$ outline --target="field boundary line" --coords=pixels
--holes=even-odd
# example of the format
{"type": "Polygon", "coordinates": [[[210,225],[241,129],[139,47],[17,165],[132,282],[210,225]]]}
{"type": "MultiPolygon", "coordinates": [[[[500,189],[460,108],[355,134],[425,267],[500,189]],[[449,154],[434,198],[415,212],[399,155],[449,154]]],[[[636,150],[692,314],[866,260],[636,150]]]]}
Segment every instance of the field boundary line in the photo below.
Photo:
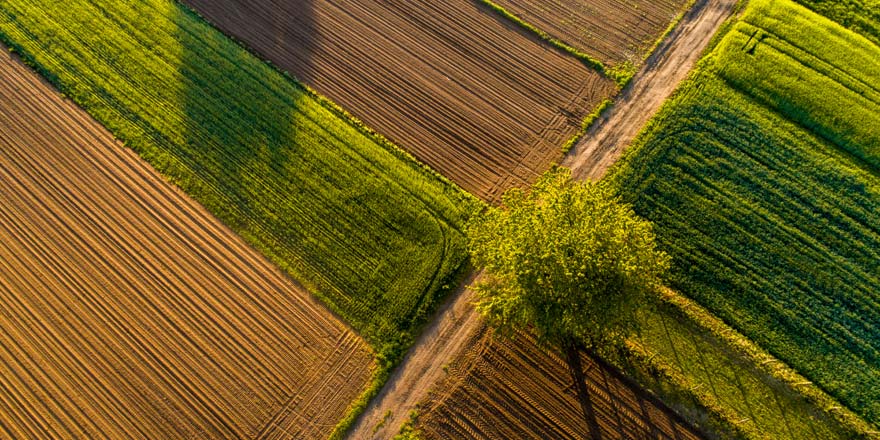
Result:
{"type": "MultiPolygon", "coordinates": [[[[803,397],[832,418],[856,433],[875,439],[880,433],[846,406],[839,402],[835,398],[803,376],[783,361],[774,356],[722,320],[694,301],[669,288],[662,288],[661,293],[661,300],[672,307],[707,333],[723,342],[744,358],[751,361],[751,366],[787,385],[794,393],[803,397]]],[[[648,351],[645,346],[642,351],[648,351]]]]}

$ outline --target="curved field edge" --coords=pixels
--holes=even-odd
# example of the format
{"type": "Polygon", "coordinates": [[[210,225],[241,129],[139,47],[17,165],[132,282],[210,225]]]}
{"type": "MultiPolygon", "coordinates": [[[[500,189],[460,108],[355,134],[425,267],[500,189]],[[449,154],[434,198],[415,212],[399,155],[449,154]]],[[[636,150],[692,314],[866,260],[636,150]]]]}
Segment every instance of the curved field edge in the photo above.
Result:
{"type": "MultiPolygon", "coordinates": [[[[630,365],[620,365],[630,370],[635,368],[642,384],[659,394],[664,401],[686,414],[695,401],[697,413],[691,412],[689,418],[696,420],[708,416],[706,420],[712,431],[723,433],[722,437],[762,438],[762,431],[742,425],[742,414],[705,391],[706,383],[691,371],[678,369],[674,357],[662,354],[661,343],[674,348],[674,338],[681,337],[685,340],[701,335],[719,342],[722,346],[703,345],[703,350],[718,351],[720,358],[730,357],[731,362],[743,364],[748,370],[762,373],[755,376],[759,382],[770,388],[775,380],[783,384],[788,395],[808,402],[824,414],[824,418],[838,425],[833,431],[842,429],[846,438],[874,438],[878,433],[876,428],[844,406],[824,390],[808,381],[796,371],[691,300],[668,290],[662,297],[668,311],[667,317],[678,316],[686,330],[680,334],[658,338],[643,337],[628,344],[628,351],[636,360],[630,365]],[[662,377],[661,382],[652,384],[652,377],[662,377]]],[[[697,69],[645,128],[634,143],[608,174],[608,181],[617,179],[648,144],[650,136],[662,127],[661,121],[672,115],[680,95],[687,94],[689,89],[699,87],[699,78],[703,73],[697,69]]]]}
{"type": "MultiPolygon", "coordinates": [[[[736,400],[746,400],[742,393],[755,396],[768,395],[766,390],[777,389],[780,413],[770,414],[770,418],[779,418],[777,428],[786,425],[780,414],[802,412],[820,412],[818,422],[827,426],[827,430],[845,438],[874,438],[878,433],[875,428],[843,405],[824,390],[808,381],[803,376],[695,302],[669,289],[663,289],[659,306],[643,311],[640,334],[626,343],[623,359],[608,359],[634,377],[640,384],[658,395],[660,399],[715,438],[763,438],[767,432],[754,424],[730,403],[736,400]],[[722,373],[715,377],[721,383],[710,386],[712,379],[710,371],[713,367],[733,377],[743,373],[750,377],[745,382],[741,376],[735,384],[722,373]],[[729,389],[742,388],[733,395],[709,391],[715,386],[722,388],[725,382],[729,389]],[[709,366],[706,359],[714,359],[709,366]],[[696,370],[705,369],[707,375],[696,370]]],[[[699,87],[699,78],[702,74],[698,67],[651,120],[624,155],[609,172],[604,181],[613,185],[643,148],[647,148],[650,135],[662,127],[661,121],[671,115],[680,95],[686,95],[691,88],[699,87]]]]}
{"type": "MultiPolygon", "coordinates": [[[[690,318],[711,334],[716,335],[719,340],[726,340],[735,347],[760,371],[766,371],[767,377],[785,384],[794,393],[800,395],[842,426],[849,437],[872,438],[878,435],[876,428],[842,405],[824,389],[809,382],[795,370],[773,357],[751,340],[743,336],[703,309],[690,318]]],[[[627,174],[638,174],[631,168],[635,167],[646,173],[651,172],[641,164],[644,156],[658,154],[651,142],[663,132],[668,120],[675,119],[677,109],[688,101],[688,96],[696,93],[703,88],[706,77],[711,75],[711,60],[704,59],[688,80],[680,86],[675,95],[666,102],[661,110],[641,132],[637,139],[611,171],[608,178],[614,185],[622,186],[627,174]]],[[[715,38],[707,51],[707,55],[717,46],[736,21],[732,21],[715,38]]],[[[700,306],[678,295],[672,302],[680,303],[679,307],[689,310],[700,306]]],[[[695,385],[687,372],[675,372],[678,383],[695,385]]],[[[638,192],[623,185],[624,198],[630,200],[638,197],[638,192]]],[[[660,369],[669,370],[669,361],[650,355],[660,369]]],[[[728,413],[722,416],[735,423],[733,413],[728,413]]],[[[727,410],[716,406],[719,413],[727,410]]],[[[651,219],[650,213],[642,213],[651,219]]],[[[650,340],[642,343],[650,345],[650,340]]]]}
{"type": "MultiPolygon", "coordinates": [[[[386,290],[373,285],[355,286],[354,292],[341,291],[323,276],[327,273],[308,267],[308,262],[284,249],[278,250],[277,243],[289,234],[266,231],[272,227],[272,222],[256,222],[228,210],[243,199],[241,193],[230,196],[216,189],[222,182],[244,177],[261,179],[261,174],[239,169],[237,174],[206,177],[199,174],[211,161],[229,159],[221,155],[205,162],[189,161],[187,155],[197,153],[167,140],[179,134],[175,130],[194,129],[181,121],[201,117],[207,129],[224,129],[221,125],[225,119],[211,119],[211,116],[163,113],[154,126],[144,122],[147,110],[142,106],[173,107],[180,102],[145,99],[140,108],[136,103],[138,91],[135,87],[125,90],[135,97],[128,101],[113,95],[113,84],[105,83],[100,74],[85,66],[75,64],[90,48],[78,38],[88,31],[82,23],[75,23],[81,9],[95,6],[84,3],[66,5],[53,19],[66,24],[64,30],[51,20],[44,26],[20,26],[14,22],[29,11],[45,20],[48,12],[28,9],[28,5],[18,5],[26,9],[11,13],[12,1],[1,8],[6,12],[0,21],[0,38],[64,93],[109,129],[118,138],[131,147],[161,172],[171,182],[181,187],[248,242],[303,284],[324,303],[360,332],[375,349],[379,364],[370,387],[352,404],[352,410],[337,428],[337,437],[386,380],[390,369],[399,362],[404,351],[439,301],[454,285],[464,269],[465,256],[460,228],[467,214],[477,201],[359,122],[326,98],[272,69],[233,43],[195,14],[171,2],[154,2],[155,9],[141,15],[133,14],[117,1],[103,6],[101,13],[91,16],[107,21],[104,34],[114,36],[119,44],[133,44],[128,35],[148,36],[197,58],[203,53],[229,55],[245,67],[234,66],[227,69],[253,69],[239,76],[248,80],[243,83],[258,86],[271,81],[275,89],[255,97],[246,95],[233,98],[250,99],[256,110],[265,109],[253,101],[264,99],[284,103],[291,111],[309,112],[311,119],[317,118],[325,125],[315,128],[313,121],[309,128],[326,135],[309,147],[334,147],[346,154],[344,161],[359,161],[358,165],[372,170],[373,175],[363,175],[363,171],[349,168],[350,175],[330,176],[350,182],[349,190],[372,180],[382,180],[383,173],[396,174],[396,177],[386,176],[377,187],[387,194],[353,194],[356,197],[373,197],[379,207],[404,216],[400,218],[373,218],[385,227],[384,233],[364,231],[352,224],[337,228],[333,234],[323,234],[324,241],[305,236],[306,241],[326,249],[333,235],[347,240],[360,237],[359,243],[388,241],[402,235],[400,230],[410,228],[405,249],[398,249],[396,257],[407,259],[430,243],[418,242],[429,235],[412,223],[421,216],[433,219],[432,226],[440,226],[434,246],[441,261],[425,263],[424,286],[417,289],[396,289],[401,302],[410,301],[410,307],[398,307],[392,294],[377,298],[379,308],[402,319],[396,323],[376,322],[382,319],[380,310],[357,311],[358,301],[386,290]],[[47,31],[60,39],[66,35],[69,47],[57,42],[51,47],[42,46],[48,38],[37,38],[41,31],[54,24],[56,27],[47,31]],[[413,203],[425,206],[426,212],[407,213],[405,211],[413,203]],[[126,30],[110,18],[111,13],[122,14],[126,30]],[[188,44],[200,45],[201,50],[174,47],[189,38],[188,44]],[[347,293],[354,299],[348,303],[338,300],[347,293]],[[292,101],[277,89],[285,90],[296,98],[292,101]],[[398,199],[382,198],[396,192],[398,199]],[[84,81],[95,81],[96,84],[83,84],[84,81]],[[110,13],[105,9],[121,8],[110,13]],[[55,58],[52,51],[62,52],[55,58]],[[180,121],[173,121],[172,116],[180,117],[180,121]],[[79,52],[72,57],[70,50],[79,52]]],[[[152,68],[161,73],[162,62],[172,58],[161,44],[149,49],[159,54],[152,54],[144,47],[145,56],[154,57],[138,59],[140,52],[118,53],[120,63],[141,62],[140,68],[148,72],[152,68]]],[[[183,105],[195,107],[213,96],[194,92],[183,105]]],[[[372,260],[386,261],[386,266],[405,266],[397,270],[411,269],[414,265],[387,264],[388,255],[373,250],[372,260]]],[[[296,143],[303,141],[275,126],[276,134],[283,142],[296,143]]],[[[351,219],[339,214],[325,219],[322,225],[332,227],[351,219]]],[[[112,78],[124,86],[139,79],[131,70],[126,73],[133,76],[112,78]]],[[[269,117],[270,112],[240,110],[255,123],[255,117],[269,117]]],[[[146,89],[147,94],[163,83],[145,81],[137,87],[146,89]]],[[[189,79],[173,68],[167,72],[173,80],[189,79]]],[[[210,134],[203,140],[213,147],[224,146],[210,134]]],[[[277,171],[268,164],[268,179],[277,171]]],[[[360,215],[361,225],[374,223],[360,215]]],[[[211,83],[199,92],[220,87],[211,83]]],[[[212,79],[222,84],[224,79],[215,74],[212,79]]],[[[273,207],[255,205],[257,211],[273,207]]],[[[103,57],[114,47],[104,47],[103,57]]],[[[299,215],[308,215],[308,211],[295,210],[299,215]]],[[[288,124],[286,117],[274,123],[288,124]]],[[[211,111],[224,111],[218,104],[211,111]]],[[[395,291],[393,282],[386,287],[395,291]]]]}

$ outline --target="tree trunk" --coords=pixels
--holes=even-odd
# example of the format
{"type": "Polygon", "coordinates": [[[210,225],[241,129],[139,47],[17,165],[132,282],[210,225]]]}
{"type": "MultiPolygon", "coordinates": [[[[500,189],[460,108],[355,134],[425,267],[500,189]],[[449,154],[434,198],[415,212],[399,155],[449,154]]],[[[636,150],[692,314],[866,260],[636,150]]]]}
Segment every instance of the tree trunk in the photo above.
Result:
{"type": "Polygon", "coordinates": [[[602,436],[600,427],[591,403],[589,392],[586,385],[585,378],[581,361],[579,347],[576,342],[571,340],[564,343],[564,348],[566,355],[568,366],[575,386],[582,411],[588,426],[590,437],[595,440],[600,440],[602,436]]]}

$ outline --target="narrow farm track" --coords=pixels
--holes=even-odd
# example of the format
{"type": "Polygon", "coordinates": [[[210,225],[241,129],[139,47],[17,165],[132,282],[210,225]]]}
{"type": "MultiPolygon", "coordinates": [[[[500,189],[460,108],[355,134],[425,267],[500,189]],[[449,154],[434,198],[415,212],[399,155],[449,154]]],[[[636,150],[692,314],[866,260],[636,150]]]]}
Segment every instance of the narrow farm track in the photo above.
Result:
{"type": "Polygon", "coordinates": [[[598,103],[613,93],[616,84],[573,58],[549,46],[473,0],[453,0],[437,2],[416,2],[404,0],[349,2],[330,0],[273,0],[258,2],[239,0],[182,0],[210,21],[280,67],[328,97],[434,169],[477,196],[491,200],[510,187],[529,183],[561,157],[560,147],[579,130],[582,120],[598,103]]]}
{"type": "Polygon", "coordinates": [[[349,432],[348,439],[388,439],[396,434],[409,415],[428,394],[432,387],[445,376],[444,367],[457,358],[465,349],[471,338],[481,327],[482,322],[472,304],[474,292],[468,287],[475,282],[477,276],[471,275],[442,307],[438,312],[434,321],[428,326],[408,353],[400,366],[394,372],[378,396],[374,398],[349,432]],[[391,415],[385,418],[390,410],[391,415]]]}
{"type": "Polygon", "coordinates": [[[90,438],[271,438],[284,431],[286,437],[315,438],[327,435],[370,378],[371,354],[363,342],[309,295],[198,205],[166,182],[133,152],[119,145],[105,130],[2,48],[0,65],[0,305],[0,437],[39,439],[90,438]]]}
{"type": "MultiPolygon", "coordinates": [[[[700,0],[682,19],[676,28],[658,48],[606,116],[569,155],[563,164],[572,168],[577,178],[598,178],[604,173],[650,117],[685,77],[719,27],[732,12],[736,0],[700,0]],[[594,144],[593,138],[601,139],[602,148],[593,146],[588,150],[584,148],[594,144]]],[[[394,435],[418,403],[426,400],[426,391],[435,387],[446,374],[443,369],[467,353],[466,349],[482,337],[482,323],[470,303],[472,294],[467,287],[461,287],[438,313],[428,330],[423,333],[376,399],[372,401],[349,434],[349,439],[383,439],[394,435]]]]}
{"type": "Polygon", "coordinates": [[[699,0],[685,16],[676,28],[656,50],[622,93],[608,112],[595,122],[584,137],[563,160],[562,165],[571,168],[575,178],[599,180],[611,165],[616,161],[642,128],[686,77],[702,54],[717,29],[731,15],[738,0],[699,0]]]}

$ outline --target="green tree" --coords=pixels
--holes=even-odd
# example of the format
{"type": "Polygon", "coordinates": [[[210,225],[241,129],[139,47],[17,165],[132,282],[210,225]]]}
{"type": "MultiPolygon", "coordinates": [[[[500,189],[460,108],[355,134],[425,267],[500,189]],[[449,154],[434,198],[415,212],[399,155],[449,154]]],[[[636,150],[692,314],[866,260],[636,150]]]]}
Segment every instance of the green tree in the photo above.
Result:
{"type": "Polygon", "coordinates": [[[533,329],[539,341],[560,347],[565,353],[584,413],[594,438],[598,438],[598,425],[592,411],[580,361],[580,350],[597,348],[617,343],[635,328],[634,313],[660,285],[662,276],[669,266],[669,256],[656,249],[651,223],[638,217],[629,206],[624,204],[602,183],[572,182],[570,169],[556,168],[543,175],[530,190],[512,189],[505,193],[500,207],[490,207],[472,220],[468,227],[469,247],[474,263],[485,269],[483,280],[476,286],[477,308],[490,324],[505,333],[529,327],[533,329]]]}

